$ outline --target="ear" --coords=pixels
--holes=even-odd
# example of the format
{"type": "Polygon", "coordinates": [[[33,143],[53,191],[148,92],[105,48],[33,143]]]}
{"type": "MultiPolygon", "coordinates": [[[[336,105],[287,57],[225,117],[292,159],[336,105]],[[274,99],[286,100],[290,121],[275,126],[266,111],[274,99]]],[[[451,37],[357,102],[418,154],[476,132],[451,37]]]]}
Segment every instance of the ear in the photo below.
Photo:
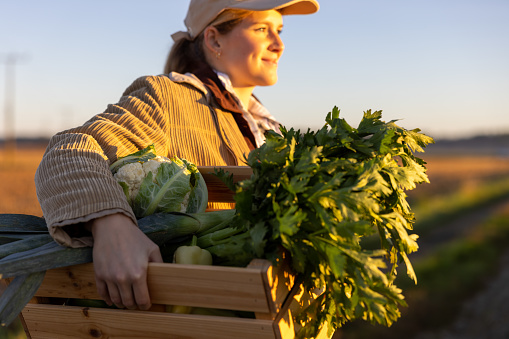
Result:
{"type": "Polygon", "coordinates": [[[208,26],[204,31],[204,43],[206,50],[210,52],[212,54],[210,55],[215,55],[221,52],[220,34],[216,28],[212,26],[208,26]]]}

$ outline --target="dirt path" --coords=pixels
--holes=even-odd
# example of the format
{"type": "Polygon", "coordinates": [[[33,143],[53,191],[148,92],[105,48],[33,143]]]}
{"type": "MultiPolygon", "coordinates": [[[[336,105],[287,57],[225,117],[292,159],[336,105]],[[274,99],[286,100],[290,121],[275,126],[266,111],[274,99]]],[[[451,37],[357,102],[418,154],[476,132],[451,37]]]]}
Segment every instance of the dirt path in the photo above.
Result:
{"type": "MultiPolygon", "coordinates": [[[[403,337],[395,334],[392,338],[413,339],[509,339],[509,246],[500,259],[498,272],[483,289],[464,302],[461,310],[456,316],[455,320],[445,328],[403,337]]],[[[444,245],[457,238],[468,236],[476,226],[478,226],[494,215],[509,211],[509,197],[508,199],[465,213],[443,227],[436,229],[419,239],[419,250],[409,258],[414,261],[419,257],[424,257],[439,246],[444,245]]],[[[338,330],[334,338],[349,338],[350,334],[338,330]]]]}
{"type": "Polygon", "coordinates": [[[464,303],[461,311],[454,322],[446,328],[441,330],[418,334],[414,339],[509,339],[509,250],[507,250],[502,257],[500,263],[500,269],[498,275],[480,292],[464,303]]]}
{"type": "MultiPolygon", "coordinates": [[[[500,259],[499,268],[498,272],[483,289],[464,302],[461,310],[452,324],[442,329],[418,334],[414,339],[509,339],[509,247],[503,254],[500,259]]],[[[454,222],[454,223],[447,227],[447,231],[451,230],[455,228],[456,235],[467,235],[470,229],[482,222],[492,215],[501,213],[509,210],[509,201],[503,201],[493,205],[468,214],[454,222]]],[[[440,239],[440,230],[435,234],[423,242],[428,247],[432,245],[434,239],[440,239]]]]}

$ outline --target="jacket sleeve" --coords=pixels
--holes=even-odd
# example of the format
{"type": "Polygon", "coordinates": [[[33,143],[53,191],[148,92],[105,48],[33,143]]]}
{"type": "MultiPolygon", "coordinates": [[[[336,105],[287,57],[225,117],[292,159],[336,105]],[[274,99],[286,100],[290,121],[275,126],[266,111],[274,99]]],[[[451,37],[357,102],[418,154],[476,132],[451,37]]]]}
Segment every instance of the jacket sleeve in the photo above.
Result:
{"type": "Polygon", "coordinates": [[[52,137],[35,175],[37,194],[50,233],[58,243],[68,246],[77,247],[92,245],[92,237],[82,232],[77,238],[65,230],[70,227],[76,229],[83,223],[98,217],[120,212],[137,221],[120,186],[113,177],[108,166],[119,157],[133,152],[154,143],[158,152],[165,152],[165,105],[168,100],[160,89],[162,81],[167,81],[161,77],[146,77],[138,79],[126,90],[117,104],[109,105],[104,112],[95,116],[82,126],[59,133],[52,137]]]}

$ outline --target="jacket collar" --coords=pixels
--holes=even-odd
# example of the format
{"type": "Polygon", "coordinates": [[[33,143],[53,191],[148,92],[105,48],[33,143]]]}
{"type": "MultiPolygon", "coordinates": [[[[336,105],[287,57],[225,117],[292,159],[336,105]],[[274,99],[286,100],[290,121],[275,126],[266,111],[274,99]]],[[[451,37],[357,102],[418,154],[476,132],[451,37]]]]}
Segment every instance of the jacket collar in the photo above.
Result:
{"type": "Polygon", "coordinates": [[[216,103],[224,110],[234,113],[233,116],[246,140],[250,149],[253,149],[256,144],[256,139],[248,123],[244,117],[244,113],[242,109],[232,93],[226,90],[226,89],[214,70],[206,64],[202,64],[191,73],[182,74],[174,72],[170,72],[169,76],[172,81],[188,83],[201,90],[207,96],[209,101],[213,98],[216,103]]]}
{"type": "Polygon", "coordinates": [[[236,113],[243,114],[243,110],[239,105],[233,94],[229,92],[219,78],[217,74],[210,66],[204,64],[193,72],[199,80],[209,89],[216,101],[223,109],[236,113]]]}
{"type": "Polygon", "coordinates": [[[226,90],[226,89],[214,70],[209,66],[203,63],[192,72],[183,74],[172,72],[168,75],[172,81],[188,83],[199,89],[210,98],[208,99],[214,98],[217,104],[223,109],[235,113],[243,114],[243,111],[233,94],[226,90]]]}

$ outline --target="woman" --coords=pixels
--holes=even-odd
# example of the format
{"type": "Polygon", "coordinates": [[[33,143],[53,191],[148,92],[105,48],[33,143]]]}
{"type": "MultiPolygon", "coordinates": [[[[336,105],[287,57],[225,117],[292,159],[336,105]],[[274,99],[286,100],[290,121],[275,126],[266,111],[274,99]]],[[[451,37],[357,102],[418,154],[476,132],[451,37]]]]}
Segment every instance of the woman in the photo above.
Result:
{"type": "Polygon", "coordinates": [[[173,34],[175,42],[167,62],[164,75],[139,78],[127,88],[117,104],[109,105],[105,112],[94,117],[82,126],[59,133],[52,138],[35,176],[37,192],[50,232],[56,241],[67,246],[93,246],[94,266],[98,291],[108,304],[131,309],[148,309],[151,305],[147,287],[146,274],[148,262],[162,262],[159,248],[138,229],[134,215],[121,189],[109,171],[109,164],[120,157],[154,143],[159,155],[183,157],[200,166],[240,165],[245,154],[264,142],[263,133],[270,129],[277,129],[278,124],[252,94],[254,87],[273,85],[277,79],[277,64],[284,48],[280,35],[283,24],[282,14],[308,14],[318,11],[318,3],[313,0],[284,1],[280,0],[191,0],[185,23],[188,31],[173,34]]]}

